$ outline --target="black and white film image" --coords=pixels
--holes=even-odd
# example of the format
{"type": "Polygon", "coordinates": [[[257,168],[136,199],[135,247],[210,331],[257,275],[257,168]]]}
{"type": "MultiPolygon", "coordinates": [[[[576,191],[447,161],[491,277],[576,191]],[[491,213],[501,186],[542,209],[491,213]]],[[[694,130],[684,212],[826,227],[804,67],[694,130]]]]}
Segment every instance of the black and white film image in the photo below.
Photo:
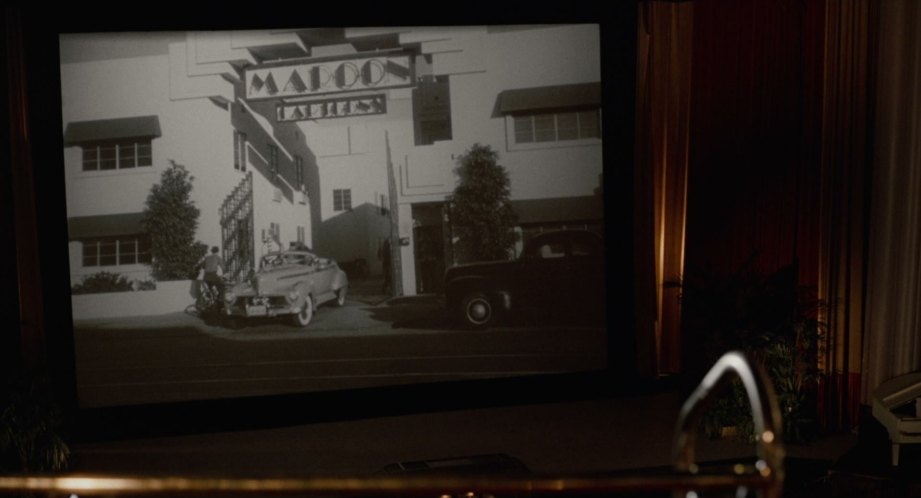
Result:
{"type": "Polygon", "coordinates": [[[117,406],[601,370],[608,366],[605,297],[600,26],[576,25],[302,29],[294,30],[61,34],[62,124],[77,389],[81,407],[117,406]]]}

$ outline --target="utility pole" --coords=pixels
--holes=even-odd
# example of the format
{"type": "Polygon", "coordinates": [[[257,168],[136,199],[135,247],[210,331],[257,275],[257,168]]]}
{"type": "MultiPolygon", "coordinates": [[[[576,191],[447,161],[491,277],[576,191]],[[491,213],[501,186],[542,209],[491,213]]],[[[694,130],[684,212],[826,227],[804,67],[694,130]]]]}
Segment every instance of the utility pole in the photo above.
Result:
{"type": "Polygon", "coordinates": [[[402,273],[402,264],[399,228],[399,217],[396,182],[392,160],[389,139],[389,133],[385,129],[385,136],[389,199],[390,219],[390,233],[391,263],[390,274],[392,291],[395,296],[403,296],[402,273]]]}

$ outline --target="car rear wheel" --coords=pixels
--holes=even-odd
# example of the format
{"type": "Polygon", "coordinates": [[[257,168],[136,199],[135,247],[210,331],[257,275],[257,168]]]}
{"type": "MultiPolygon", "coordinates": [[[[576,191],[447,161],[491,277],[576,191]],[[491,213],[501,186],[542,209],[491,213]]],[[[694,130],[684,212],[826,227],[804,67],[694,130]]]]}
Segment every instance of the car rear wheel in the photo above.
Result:
{"type": "Polygon", "coordinates": [[[304,299],[304,302],[299,312],[292,316],[293,325],[300,327],[307,327],[312,319],[314,311],[313,302],[311,296],[307,295],[304,299]]]}
{"type": "Polygon", "coordinates": [[[347,292],[348,288],[347,286],[343,286],[337,291],[335,303],[337,307],[341,307],[345,305],[347,292]]]}
{"type": "Polygon", "coordinates": [[[468,327],[477,328],[484,328],[490,325],[495,319],[496,311],[494,305],[485,294],[481,292],[470,292],[460,302],[459,313],[462,323],[468,327]]]}

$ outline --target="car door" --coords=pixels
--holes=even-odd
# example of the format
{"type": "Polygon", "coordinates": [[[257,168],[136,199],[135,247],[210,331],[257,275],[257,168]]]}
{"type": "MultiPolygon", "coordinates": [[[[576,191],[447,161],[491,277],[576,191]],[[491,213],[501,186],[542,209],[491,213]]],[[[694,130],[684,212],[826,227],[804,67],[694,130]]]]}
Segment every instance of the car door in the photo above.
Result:
{"type": "Polygon", "coordinates": [[[603,314],[605,304],[606,276],[604,265],[604,250],[602,240],[593,234],[576,232],[572,234],[567,255],[565,270],[568,278],[567,287],[567,302],[573,312],[583,316],[591,315],[596,317],[603,314]]]}
{"type": "Polygon", "coordinates": [[[325,294],[330,292],[333,278],[336,267],[328,260],[324,258],[314,258],[311,265],[312,272],[308,278],[310,278],[314,292],[318,298],[325,294]]]}
{"type": "Polygon", "coordinates": [[[567,242],[565,238],[556,234],[539,235],[530,245],[521,267],[520,276],[522,281],[521,291],[528,305],[555,308],[565,296],[569,285],[566,270],[566,263],[567,242]]]}

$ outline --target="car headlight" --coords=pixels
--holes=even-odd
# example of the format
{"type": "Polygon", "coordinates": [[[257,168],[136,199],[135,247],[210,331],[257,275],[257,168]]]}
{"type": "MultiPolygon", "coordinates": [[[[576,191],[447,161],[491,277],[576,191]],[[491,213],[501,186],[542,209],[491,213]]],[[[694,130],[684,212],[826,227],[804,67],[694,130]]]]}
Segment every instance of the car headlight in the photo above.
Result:
{"type": "Polygon", "coordinates": [[[235,294],[231,291],[226,291],[224,297],[225,302],[230,303],[232,303],[236,298],[235,294]]]}
{"type": "Polygon", "coordinates": [[[299,296],[299,292],[296,290],[291,290],[287,295],[287,300],[291,303],[292,303],[298,300],[299,296]]]}

